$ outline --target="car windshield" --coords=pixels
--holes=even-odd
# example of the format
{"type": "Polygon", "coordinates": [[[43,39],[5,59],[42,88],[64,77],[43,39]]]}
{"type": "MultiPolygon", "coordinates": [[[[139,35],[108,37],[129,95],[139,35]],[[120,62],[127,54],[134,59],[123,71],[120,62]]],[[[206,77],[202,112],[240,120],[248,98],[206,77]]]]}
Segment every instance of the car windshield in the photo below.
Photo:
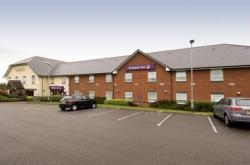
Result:
{"type": "Polygon", "coordinates": [[[72,99],[72,96],[66,96],[62,98],[61,101],[64,101],[72,99]]]}
{"type": "Polygon", "coordinates": [[[236,105],[239,106],[250,106],[250,99],[240,99],[236,100],[236,105]]]}

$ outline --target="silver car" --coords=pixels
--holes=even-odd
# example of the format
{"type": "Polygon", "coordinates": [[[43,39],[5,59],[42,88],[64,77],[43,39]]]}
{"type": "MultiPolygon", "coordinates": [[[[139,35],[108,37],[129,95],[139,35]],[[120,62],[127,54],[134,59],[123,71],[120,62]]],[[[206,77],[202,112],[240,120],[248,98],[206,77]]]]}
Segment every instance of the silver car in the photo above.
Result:
{"type": "Polygon", "coordinates": [[[215,105],[214,106],[214,117],[217,118],[217,117],[220,118],[224,119],[225,124],[228,126],[229,126],[234,122],[246,122],[250,123],[250,98],[225,98],[221,100],[215,105]]]}

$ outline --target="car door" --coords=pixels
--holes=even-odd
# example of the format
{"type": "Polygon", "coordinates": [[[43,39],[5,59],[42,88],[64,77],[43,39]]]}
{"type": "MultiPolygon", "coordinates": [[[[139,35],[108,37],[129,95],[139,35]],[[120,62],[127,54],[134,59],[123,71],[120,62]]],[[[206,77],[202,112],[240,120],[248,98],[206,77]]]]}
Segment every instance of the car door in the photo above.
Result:
{"type": "Polygon", "coordinates": [[[223,114],[224,114],[223,110],[223,106],[225,102],[225,99],[220,100],[217,104],[215,110],[216,111],[216,115],[222,118],[223,118],[223,114]]]}
{"type": "Polygon", "coordinates": [[[223,110],[221,115],[223,116],[221,117],[224,117],[224,113],[229,113],[231,107],[232,101],[231,99],[226,99],[223,104],[223,108],[222,106],[223,110]]]}
{"type": "Polygon", "coordinates": [[[82,106],[84,107],[88,107],[89,105],[89,99],[87,97],[83,96],[82,97],[82,106]]]}

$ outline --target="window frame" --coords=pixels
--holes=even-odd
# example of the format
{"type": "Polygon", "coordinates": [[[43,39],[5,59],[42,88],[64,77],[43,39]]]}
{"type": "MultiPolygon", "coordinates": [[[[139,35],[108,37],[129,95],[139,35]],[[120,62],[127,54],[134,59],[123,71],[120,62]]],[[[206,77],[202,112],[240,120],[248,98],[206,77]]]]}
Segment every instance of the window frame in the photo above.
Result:
{"type": "Polygon", "coordinates": [[[156,95],[158,95],[156,91],[149,91],[148,94],[148,103],[152,103],[157,102],[158,98],[158,96],[156,95]],[[152,95],[152,93],[155,94],[155,98],[150,98],[150,95],[152,95]]]}
{"type": "Polygon", "coordinates": [[[210,72],[210,81],[215,82],[225,81],[224,80],[224,74],[223,69],[211,69],[210,72]],[[216,72],[217,74],[218,75],[214,75],[216,72]],[[221,75],[220,75],[217,73],[221,73],[221,75]]]}
{"type": "Polygon", "coordinates": [[[50,84],[54,84],[55,82],[54,81],[54,77],[50,77],[50,84]]]}
{"type": "Polygon", "coordinates": [[[112,74],[106,74],[105,81],[106,82],[110,83],[111,81],[112,83],[112,74]],[[108,78],[109,77],[111,78],[108,78]]]}
{"type": "Polygon", "coordinates": [[[210,100],[212,103],[216,103],[221,102],[219,101],[225,98],[225,97],[224,93],[211,93],[210,96],[210,100]],[[217,99],[217,102],[216,99],[212,98],[216,95],[217,95],[217,98],[219,95],[223,96],[219,99],[217,99]]]}
{"type": "Polygon", "coordinates": [[[88,92],[88,96],[90,99],[94,99],[95,97],[95,91],[90,91],[88,92]],[[91,93],[93,94],[90,94],[91,93]],[[94,96],[91,96],[92,95],[94,96]]]}
{"type": "Polygon", "coordinates": [[[111,91],[105,91],[105,99],[108,100],[112,100],[113,98],[113,92],[111,91]],[[108,94],[109,92],[111,97],[107,97],[107,92],[108,94]]]}
{"type": "Polygon", "coordinates": [[[147,73],[147,81],[150,82],[157,82],[157,72],[155,71],[150,71],[148,72],[147,73]],[[149,78],[153,75],[154,75],[153,78],[149,78]]]}
{"type": "Polygon", "coordinates": [[[34,76],[33,74],[31,77],[31,83],[34,84],[35,84],[36,78],[35,74],[34,76]]]}
{"type": "Polygon", "coordinates": [[[89,83],[94,83],[95,81],[95,75],[89,75],[89,83]]]}
{"type": "Polygon", "coordinates": [[[27,80],[27,78],[28,77],[24,76],[22,78],[22,84],[26,84],[27,80]]]}
{"type": "Polygon", "coordinates": [[[176,103],[180,105],[185,105],[186,104],[188,100],[187,101],[188,98],[186,97],[188,97],[186,92],[177,92],[176,95],[176,103]],[[182,97],[186,99],[179,99],[180,97],[182,98],[182,97]],[[184,96],[179,96],[182,95],[184,96]]]}
{"type": "Polygon", "coordinates": [[[62,84],[66,84],[67,80],[67,78],[68,77],[64,76],[62,78],[62,84]]]}
{"type": "Polygon", "coordinates": [[[130,101],[134,100],[133,99],[133,92],[129,91],[125,91],[124,94],[124,99],[130,101]],[[127,97],[128,95],[126,94],[129,94],[129,97],[127,97]]]}
{"type": "Polygon", "coordinates": [[[79,84],[80,82],[80,76],[75,76],[74,78],[74,82],[75,84],[79,84]]]}
{"type": "Polygon", "coordinates": [[[130,72],[126,72],[124,75],[124,82],[128,83],[133,82],[133,74],[130,72]],[[129,79],[127,77],[127,75],[132,75],[128,77],[132,77],[129,79]]]}
{"type": "Polygon", "coordinates": [[[176,82],[186,82],[187,80],[187,75],[186,71],[176,71],[176,82]],[[177,75],[182,74],[183,72],[185,76],[179,76],[177,75]]]}

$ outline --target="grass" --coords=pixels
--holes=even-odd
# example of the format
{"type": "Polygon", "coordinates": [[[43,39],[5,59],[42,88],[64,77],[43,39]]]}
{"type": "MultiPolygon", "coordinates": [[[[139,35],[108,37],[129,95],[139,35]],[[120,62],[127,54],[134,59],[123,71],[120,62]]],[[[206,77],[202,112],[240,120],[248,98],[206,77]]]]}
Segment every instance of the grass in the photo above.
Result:
{"type": "Polygon", "coordinates": [[[134,110],[141,111],[158,112],[173,113],[186,114],[201,115],[205,116],[212,115],[212,112],[204,112],[186,111],[180,110],[164,109],[154,108],[144,107],[140,107],[124,106],[114,105],[102,104],[98,104],[98,107],[101,108],[106,108],[122,110],[134,110]]]}
{"type": "MultiPolygon", "coordinates": [[[[154,108],[144,107],[140,107],[124,106],[116,105],[102,104],[98,104],[97,108],[108,108],[116,110],[131,110],[142,111],[155,112],[170,113],[187,114],[200,115],[205,116],[212,115],[212,112],[198,112],[192,111],[194,112],[188,111],[179,110],[165,109],[154,108]]],[[[28,102],[26,103],[37,104],[54,105],[58,105],[58,102],[28,102]]]]}

